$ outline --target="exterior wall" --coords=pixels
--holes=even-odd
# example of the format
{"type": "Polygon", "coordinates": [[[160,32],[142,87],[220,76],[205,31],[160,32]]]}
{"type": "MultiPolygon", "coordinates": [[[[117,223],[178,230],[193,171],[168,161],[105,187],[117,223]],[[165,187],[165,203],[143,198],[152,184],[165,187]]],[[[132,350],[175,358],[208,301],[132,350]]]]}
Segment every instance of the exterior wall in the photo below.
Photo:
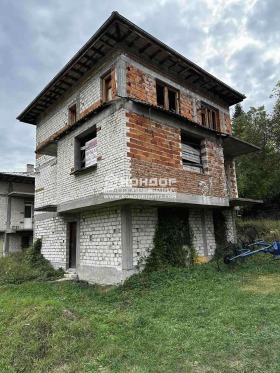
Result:
{"type": "Polygon", "coordinates": [[[9,234],[9,253],[13,253],[17,252],[21,250],[21,236],[19,234],[13,233],[15,234],[9,234]]]}
{"type": "Polygon", "coordinates": [[[9,183],[7,182],[0,182],[0,232],[6,230],[7,220],[7,215],[8,199],[7,195],[8,193],[9,183]]]}
{"type": "MultiPolygon", "coordinates": [[[[65,137],[58,143],[57,169],[59,174],[57,178],[57,201],[59,204],[84,197],[92,196],[95,194],[101,193],[106,185],[106,178],[121,177],[129,178],[129,161],[126,155],[128,150],[127,143],[125,120],[125,111],[121,109],[108,114],[98,121],[97,126],[97,167],[89,170],[84,170],[80,173],[76,174],[71,174],[75,164],[74,138],[94,125],[97,121],[89,121],[83,126],[74,131],[71,135],[65,137]]],[[[109,184],[112,188],[114,180],[109,184]]],[[[114,181],[118,185],[118,180],[114,181]]]]}
{"type": "Polygon", "coordinates": [[[147,257],[149,254],[149,250],[151,250],[153,246],[153,240],[156,226],[158,218],[157,213],[157,208],[150,206],[138,206],[132,208],[132,230],[133,252],[133,265],[134,267],[141,263],[141,259],[147,257]]]}
{"type": "Polygon", "coordinates": [[[214,233],[213,216],[212,211],[208,210],[190,209],[189,217],[189,221],[193,234],[193,242],[194,246],[197,251],[199,256],[207,258],[210,257],[214,254],[216,246],[214,233]]]}
{"type": "Polygon", "coordinates": [[[112,94],[113,100],[116,96],[117,92],[116,93],[115,68],[114,61],[111,60],[111,63],[107,63],[97,70],[89,72],[86,77],[80,80],[79,83],[68,92],[63,97],[60,101],[52,106],[47,112],[42,115],[37,124],[36,139],[36,145],[39,147],[59,134],[69,127],[68,120],[69,122],[69,107],[76,103],[77,107],[77,119],[80,119],[92,110],[101,105],[102,101],[102,82],[101,77],[111,69],[112,83],[112,94]]]}
{"type": "Polygon", "coordinates": [[[42,247],[41,251],[44,256],[57,268],[61,267],[65,269],[66,267],[66,235],[67,231],[66,228],[66,224],[63,218],[54,213],[45,213],[41,214],[35,214],[34,238],[37,239],[39,238],[42,239],[42,247]]]}
{"type": "Polygon", "coordinates": [[[204,172],[200,173],[189,171],[183,169],[181,147],[180,130],[175,128],[133,113],[127,113],[128,122],[127,122],[129,141],[129,151],[127,154],[131,161],[131,176],[134,178],[175,178],[177,181],[176,186],[177,192],[195,195],[205,195],[224,198],[227,197],[226,179],[225,174],[223,152],[220,140],[210,138],[206,139],[202,145],[202,156],[204,172]]]}
{"type": "Polygon", "coordinates": [[[18,198],[11,198],[11,214],[10,227],[17,227],[17,229],[24,229],[24,209],[25,203],[24,199],[18,198]]]}
{"type": "Polygon", "coordinates": [[[156,78],[179,91],[179,114],[190,120],[201,124],[200,103],[202,101],[212,106],[216,107],[219,111],[219,131],[229,134],[231,133],[231,124],[228,105],[218,100],[214,101],[205,95],[193,91],[173,80],[151,68],[140,64],[131,58],[127,57],[126,60],[126,74],[127,96],[136,99],[142,100],[156,106],[157,105],[156,88],[156,78]]]}
{"type": "Polygon", "coordinates": [[[238,198],[238,193],[236,175],[235,166],[235,162],[232,158],[231,160],[226,160],[225,163],[226,180],[227,186],[228,196],[231,198],[238,198]]]}
{"type": "Polygon", "coordinates": [[[237,236],[236,238],[236,233],[234,217],[234,210],[232,209],[226,209],[228,210],[223,210],[223,215],[225,216],[227,228],[227,233],[226,231],[227,237],[227,241],[232,243],[236,242],[237,236]]]}
{"type": "Polygon", "coordinates": [[[37,158],[36,163],[35,193],[35,207],[51,205],[56,205],[57,201],[57,161],[56,157],[49,156],[45,155],[40,156],[42,157],[37,158]]]}

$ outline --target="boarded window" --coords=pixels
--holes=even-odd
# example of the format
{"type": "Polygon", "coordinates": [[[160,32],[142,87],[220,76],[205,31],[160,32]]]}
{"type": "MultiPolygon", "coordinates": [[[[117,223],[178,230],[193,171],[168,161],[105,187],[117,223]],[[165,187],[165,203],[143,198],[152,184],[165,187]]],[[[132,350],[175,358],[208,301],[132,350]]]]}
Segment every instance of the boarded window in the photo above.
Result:
{"type": "Polygon", "coordinates": [[[78,143],[79,151],[78,156],[79,158],[77,164],[78,162],[78,169],[83,169],[97,164],[97,142],[96,131],[93,131],[79,140],[79,145],[78,143]]]}
{"type": "Polygon", "coordinates": [[[157,104],[157,105],[167,110],[178,113],[178,91],[160,82],[156,83],[157,104]]]}
{"type": "Polygon", "coordinates": [[[185,170],[193,171],[201,173],[203,172],[203,169],[201,157],[201,147],[200,140],[198,139],[189,137],[185,135],[182,135],[182,156],[183,166],[185,170]]]}

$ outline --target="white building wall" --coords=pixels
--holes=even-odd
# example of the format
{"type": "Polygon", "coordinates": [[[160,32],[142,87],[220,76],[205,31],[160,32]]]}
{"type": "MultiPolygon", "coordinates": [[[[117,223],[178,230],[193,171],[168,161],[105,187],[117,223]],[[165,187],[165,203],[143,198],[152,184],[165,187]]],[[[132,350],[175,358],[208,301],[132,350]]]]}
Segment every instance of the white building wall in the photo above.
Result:
{"type": "Polygon", "coordinates": [[[99,158],[96,169],[85,170],[78,174],[71,174],[71,170],[74,168],[75,162],[74,138],[93,126],[94,122],[90,121],[78,128],[69,135],[60,140],[58,145],[57,168],[58,177],[57,178],[57,203],[59,204],[86,197],[103,192],[106,185],[106,177],[118,177],[111,182],[109,186],[118,185],[121,178],[125,178],[130,179],[130,161],[127,156],[128,149],[127,144],[127,135],[125,110],[119,109],[120,110],[108,114],[98,121],[98,126],[100,129],[97,133],[97,157],[99,158]]]}
{"type": "Polygon", "coordinates": [[[8,199],[6,195],[8,194],[8,190],[9,184],[8,182],[1,182],[0,180],[0,231],[4,231],[6,229],[7,217],[7,211],[8,199]]]}
{"type": "Polygon", "coordinates": [[[141,259],[143,259],[149,255],[149,251],[153,248],[153,240],[155,232],[157,221],[158,220],[157,207],[147,206],[138,206],[132,208],[132,229],[133,251],[133,265],[136,266],[142,262],[141,259]]]}
{"type": "Polygon", "coordinates": [[[35,192],[35,206],[36,208],[49,205],[57,205],[57,161],[56,157],[49,156],[43,155],[37,159],[36,164],[35,192]]]}
{"type": "Polygon", "coordinates": [[[213,216],[213,212],[210,210],[206,210],[204,211],[205,217],[205,226],[207,243],[207,247],[208,255],[214,255],[216,247],[215,236],[214,231],[213,216]]]}
{"type": "Polygon", "coordinates": [[[10,227],[16,227],[16,229],[23,229],[24,227],[24,199],[20,198],[11,198],[11,214],[10,227]]]}
{"type": "Polygon", "coordinates": [[[114,267],[122,271],[122,258],[121,225],[120,207],[115,208],[106,208],[101,210],[91,211],[86,211],[80,214],[80,242],[79,246],[80,258],[80,266],[107,267],[114,267]]]}
{"type": "Polygon", "coordinates": [[[60,268],[58,267],[66,268],[66,243],[67,245],[66,235],[67,233],[66,224],[63,218],[54,213],[54,214],[47,213],[39,214],[37,213],[35,216],[35,229],[34,238],[35,240],[39,238],[42,239],[42,247],[41,252],[55,267],[60,268]]]}

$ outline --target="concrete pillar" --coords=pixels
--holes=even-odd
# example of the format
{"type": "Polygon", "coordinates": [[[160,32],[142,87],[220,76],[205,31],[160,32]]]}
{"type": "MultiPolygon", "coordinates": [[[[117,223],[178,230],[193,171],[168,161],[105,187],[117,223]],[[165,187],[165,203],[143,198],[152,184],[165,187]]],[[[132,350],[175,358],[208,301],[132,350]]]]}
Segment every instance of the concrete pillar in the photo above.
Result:
{"type": "Polygon", "coordinates": [[[127,278],[134,270],[133,263],[133,250],[132,227],[132,221],[131,206],[127,205],[121,207],[121,230],[122,252],[122,263],[123,279],[127,278]]]}

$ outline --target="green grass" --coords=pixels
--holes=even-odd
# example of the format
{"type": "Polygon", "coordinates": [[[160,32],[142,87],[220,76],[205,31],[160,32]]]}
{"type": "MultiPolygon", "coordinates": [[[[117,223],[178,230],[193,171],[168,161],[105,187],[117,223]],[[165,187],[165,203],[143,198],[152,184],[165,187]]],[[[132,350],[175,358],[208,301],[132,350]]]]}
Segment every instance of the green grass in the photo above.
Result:
{"type": "Polygon", "coordinates": [[[279,317],[280,301],[280,261],[272,260],[271,256],[260,255],[259,257],[252,257],[236,266],[227,268],[223,266],[221,272],[217,272],[213,264],[202,265],[193,270],[175,269],[138,276],[133,276],[123,287],[104,289],[75,282],[51,283],[32,282],[19,285],[6,285],[0,287],[0,373],[15,372],[65,372],[69,373],[103,372],[173,372],[279,372],[280,360],[280,321],[279,317]]]}

